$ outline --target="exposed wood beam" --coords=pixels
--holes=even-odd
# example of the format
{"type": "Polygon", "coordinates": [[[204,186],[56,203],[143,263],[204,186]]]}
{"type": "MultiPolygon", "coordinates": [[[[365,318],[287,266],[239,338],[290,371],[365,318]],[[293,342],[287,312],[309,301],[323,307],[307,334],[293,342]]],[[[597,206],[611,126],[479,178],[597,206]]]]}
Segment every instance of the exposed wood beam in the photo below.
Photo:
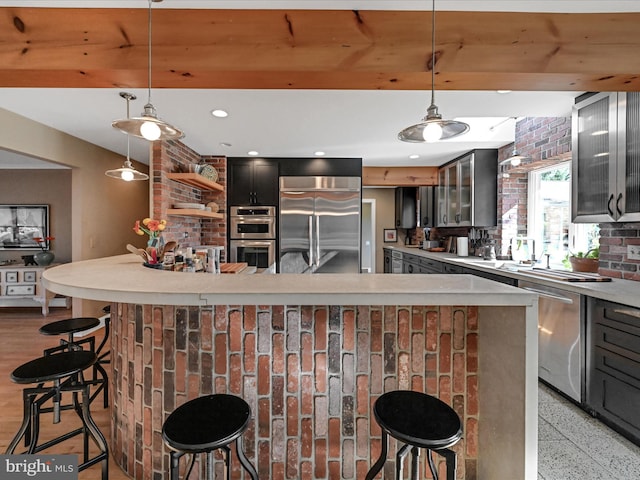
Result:
{"type": "MultiPolygon", "coordinates": [[[[153,88],[391,89],[402,90],[431,88],[430,62],[431,56],[430,12],[392,11],[234,10],[183,10],[159,9],[153,13],[153,88]]],[[[436,30],[436,89],[455,90],[640,90],[640,13],[573,14],[482,12],[438,12],[436,30]]],[[[147,84],[147,9],[66,9],[5,7],[0,10],[0,87],[146,88],[147,84]]]]}
{"type": "Polygon", "coordinates": [[[362,182],[363,186],[431,186],[438,184],[438,167],[363,167],[362,172],[362,182]]]}

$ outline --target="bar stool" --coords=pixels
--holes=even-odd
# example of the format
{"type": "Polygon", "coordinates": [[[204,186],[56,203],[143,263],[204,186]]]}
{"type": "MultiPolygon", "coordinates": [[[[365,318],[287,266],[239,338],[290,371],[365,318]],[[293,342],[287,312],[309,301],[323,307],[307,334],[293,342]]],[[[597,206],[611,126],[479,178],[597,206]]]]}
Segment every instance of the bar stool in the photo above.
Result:
{"type": "Polygon", "coordinates": [[[73,350],[50,355],[46,355],[30,361],[16,368],[11,375],[12,381],[19,384],[37,384],[36,387],[24,388],[23,393],[23,420],[21,426],[6,450],[6,454],[13,454],[21,438],[24,438],[27,450],[20,454],[35,454],[82,433],[84,437],[84,448],[83,463],[77,467],[81,471],[97,463],[102,461],[102,480],[108,480],[108,452],[106,440],[92,418],[89,410],[90,400],[90,387],[96,382],[83,380],[82,371],[92,367],[97,360],[96,353],[89,351],[73,350]],[[83,426],[38,445],[41,414],[53,412],[53,423],[59,423],[61,419],[61,410],[74,409],[81,421],[83,426]],[[95,457],[89,458],[89,439],[93,440],[101,451],[95,457]],[[73,404],[62,405],[62,393],[71,392],[74,398],[73,404]],[[54,404],[50,407],[43,407],[50,400],[54,404]],[[78,394],[82,394],[82,401],[78,402],[78,394]]]}
{"type": "Polygon", "coordinates": [[[89,350],[96,353],[98,359],[93,366],[93,380],[97,380],[98,373],[102,379],[97,388],[93,393],[91,397],[91,403],[102,390],[104,392],[103,399],[104,408],[108,408],[108,377],[103,365],[110,363],[109,357],[110,351],[102,352],[108,338],[110,329],[110,316],[105,317],[105,329],[103,338],[97,349],[95,346],[95,337],[93,336],[80,340],[75,340],[75,334],[83,332],[98,327],[101,323],[100,319],[93,317],[80,317],[60,320],[43,325],[39,330],[40,334],[54,336],[67,335],[67,339],[61,339],[59,347],[50,348],[45,350],[45,354],[49,354],[61,351],[78,349],[82,349],[84,345],[88,345],[89,350]]]}
{"type": "Polygon", "coordinates": [[[402,479],[404,457],[411,451],[412,455],[411,470],[411,478],[415,480],[419,479],[419,468],[418,461],[421,448],[427,449],[427,458],[430,470],[434,480],[439,479],[432,457],[432,450],[446,458],[447,480],[455,480],[456,472],[456,455],[450,448],[462,438],[462,428],[460,419],[452,408],[437,398],[420,392],[399,390],[385,393],[377,399],[374,405],[374,416],[382,431],[382,449],[378,459],[366,475],[366,480],[372,480],[382,468],[386,460],[388,449],[388,436],[405,443],[396,454],[396,479],[402,479]]]}
{"type": "Polygon", "coordinates": [[[250,406],[242,399],[236,396],[225,394],[214,394],[196,398],[187,402],[172,412],[163,424],[162,431],[163,440],[170,449],[170,480],[178,480],[179,461],[180,457],[187,453],[193,454],[206,453],[206,480],[213,480],[213,452],[218,449],[223,450],[226,479],[230,480],[230,444],[235,441],[236,449],[236,454],[243,468],[253,480],[258,480],[257,472],[245,455],[242,444],[242,435],[248,428],[251,415],[250,406]]]}

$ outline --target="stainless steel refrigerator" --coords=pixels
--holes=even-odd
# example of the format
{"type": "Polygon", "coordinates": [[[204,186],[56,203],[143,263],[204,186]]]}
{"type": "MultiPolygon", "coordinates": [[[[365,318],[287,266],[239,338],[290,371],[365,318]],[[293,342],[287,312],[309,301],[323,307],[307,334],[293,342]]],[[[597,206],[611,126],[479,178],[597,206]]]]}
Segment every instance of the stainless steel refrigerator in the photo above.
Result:
{"type": "Polygon", "coordinates": [[[279,258],[279,273],[360,273],[361,199],[361,177],[295,177],[285,176],[280,178],[279,258]]]}

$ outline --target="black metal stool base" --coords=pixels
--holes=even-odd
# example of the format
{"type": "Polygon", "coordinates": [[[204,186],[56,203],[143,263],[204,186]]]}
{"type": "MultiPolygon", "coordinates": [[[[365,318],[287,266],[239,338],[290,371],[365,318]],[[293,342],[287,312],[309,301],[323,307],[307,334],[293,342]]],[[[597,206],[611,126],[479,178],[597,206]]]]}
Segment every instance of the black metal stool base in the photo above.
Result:
{"type": "Polygon", "coordinates": [[[6,450],[6,454],[14,454],[20,440],[24,439],[27,450],[19,454],[34,454],[45,450],[77,435],[83,434],[83,459],[77,469],[81,471],[102,461],[102,480],[108,480],[108,448],[105,438],[98,428],[91,416],[89,408],[90,404],[91,386],[95,385],[95,381],[85,381],[82,376],[82,370],[92,367],[97,359],[95,353],[86,351],[72,351],[41,357],[22,365],[13,371],[12,380],[17,383],[37,383],[38,387],[24,388],[23,393],[23,422],[6,450]],[[60,422],[60,411],[73,409],[81,420],[82,426],[43,443],[39,444],[40,418],[43,413],[53,413],[54,424],[60,422]],[[89,458],[89,440],[93,441],[99,449],[100,453],[93,457],[89,458]],[[72,393],[74,402],[62,406],[62,397],[63,393],[72,393]],[[54,404],[50,407],[43,407],[50,400],[54,404]],[[52,382],[52,386],[44,386],[48,382],[52,382]],[[82,400],[77,400],[80,393],[82,400]]]}
{"type": "Polygon", "coordinates": [[[225,478],[230,479],[230,445],[235,442],[236,455],[241,465],[253,480],[258,480],[257,472],[244,453],[242,435],[248,429],[251,413],[249,405],[242,399],[233,395],[219,394],[214,394],[193,399],[179,407],[171,413],[163,425],[162,432],[163,438],[166,444],[170,449],[170,480],[179,480],[179,461],[182,456],[188,453],[193,454],[206,453],[206,480],[213,480],[214,451],[219,449],[223,451],[224,458],[225,478]]]}
{"type": "Polygon", "coordinates": [[[92,403],[102,391],[103,393],[103,404],[104,408],[108,408],[108,375],[103,365],[110,364],[110,351],[102,352],[109,336],[110,328],[110,316],[107,316],[104,323],[105,327],[104,335],[100,343],[96,349],[95,345],[96,341],[94,335],[80,340],[75,339],[75,334],[81,333],[96,327],[100,326],[100,319],[93,317],[82,317],[65,319],[49,323],[42,326],[38,331],[44,335],[67,335],[68,339],[60,339],[60,346],[49,348],[43,352],[47,355],[63,351],[82,350],[86,346],[90,352],[95,352],[98,357],[97,361],[93,367],[93,374],[92,379],[97,387],[92,394],[90,400],[92,403]]]}
{"type": "Polygon", "coordinates": [[[365,480],[373,480],[385,464],[388,452],[389,436],[405,444],[396,453],[396,479],[403,479],[404,459],[411,452],[411,480],[419,480],[419,463],[420,449],[426,449],[428,463],[433,479],[437,480],[438,476],[432,456],[433,451],[446,458],[447,480],[455,480],[457,465],[456,453],[449,449],[462,438],[462,426],[459,418],[453,409],[438,399],[420,392],[406,391],[392,391],[382,395],[374,404],[374,416],[382,431],[380,456],[366,475],[365,480]]]}

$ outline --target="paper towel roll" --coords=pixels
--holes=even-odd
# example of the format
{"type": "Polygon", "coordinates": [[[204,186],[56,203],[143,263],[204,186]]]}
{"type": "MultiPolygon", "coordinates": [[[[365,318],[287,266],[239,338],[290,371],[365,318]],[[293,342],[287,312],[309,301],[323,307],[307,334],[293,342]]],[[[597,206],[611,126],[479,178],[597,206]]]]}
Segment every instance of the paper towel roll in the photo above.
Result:
{"type": "Polygon", "coordinates": [[[457,237],[457,255],[460,256],[464,256],[464,257],[468,256],[468,237],[457,237]]]}

